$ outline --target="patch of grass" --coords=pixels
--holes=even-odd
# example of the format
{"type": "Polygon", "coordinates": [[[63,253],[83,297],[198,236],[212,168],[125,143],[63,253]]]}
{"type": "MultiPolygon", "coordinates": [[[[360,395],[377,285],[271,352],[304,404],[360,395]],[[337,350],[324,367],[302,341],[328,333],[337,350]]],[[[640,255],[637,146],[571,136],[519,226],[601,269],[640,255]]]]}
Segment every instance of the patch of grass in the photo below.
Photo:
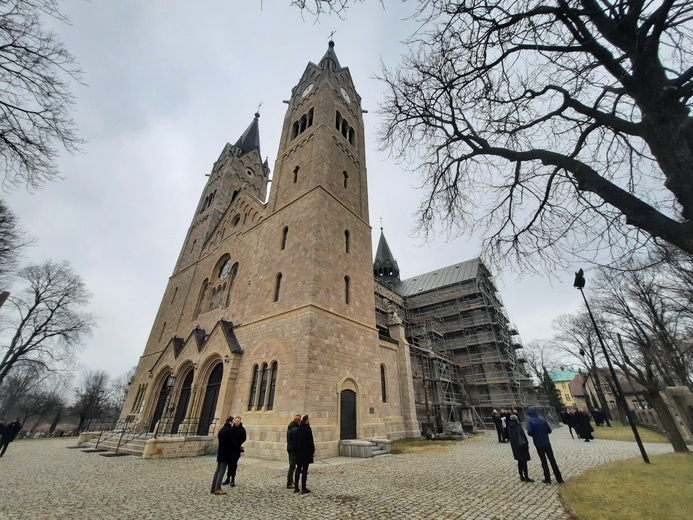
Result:
{"type": "Polygon", "coordinates": [[[650,457],[651,464],[644,463],[640,457],[611,463],[591,469],[579,476],[570,479],[559,489],[560,498],[576,520],[609,520],[613,519],[646,520],[657,518],[672,520],[691,519],[691,496],[693,496],[693,454],[670,453],[650,457]]]}
{"type": "Polygon", "coordinates": [[[392,454],[398,454],[415,453],[441,451],[445,451],[451,446],[459,442],[455,440],[439,440],[433,439],[429,440],[423,437],[418,438],[408,438],[396,440],[392,442],[391,451],[392,454]]]}
{"type": "MultiPolygon", "coordinates": [[[[595,427],[593,434],[596,439],[630,441],[635,442],[633,432],[630,426],[624,426],[619,422],[611,421],[612,427],[595,427]]],[[[667,437],[642,426],[638,426],[638,432],[643,442],[664,443],[669,443],[667,437]]]]}

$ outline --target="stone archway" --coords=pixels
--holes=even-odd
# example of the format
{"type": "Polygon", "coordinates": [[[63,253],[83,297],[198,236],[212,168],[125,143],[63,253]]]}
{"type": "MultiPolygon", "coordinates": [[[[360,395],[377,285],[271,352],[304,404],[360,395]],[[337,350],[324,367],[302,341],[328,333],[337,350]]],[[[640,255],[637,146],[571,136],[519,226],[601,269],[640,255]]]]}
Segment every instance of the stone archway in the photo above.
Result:
{"type": "Polygon", "coordinates": [[[207,383],[198,425],[197,435],[208,435],[210,427],[213,423],[223,375],[223,362],[218,362],[211,371],[207,383]]]}
{"type": "Polygon", "coordinates": [[[176,434],[179,432],[180,424],[184,421],[188,407],[190,402],[192,385],[194,374],[194,370],[190,369],[187,374],[182,385],[175,413],[172,429],[172,434],[176,434]]]}

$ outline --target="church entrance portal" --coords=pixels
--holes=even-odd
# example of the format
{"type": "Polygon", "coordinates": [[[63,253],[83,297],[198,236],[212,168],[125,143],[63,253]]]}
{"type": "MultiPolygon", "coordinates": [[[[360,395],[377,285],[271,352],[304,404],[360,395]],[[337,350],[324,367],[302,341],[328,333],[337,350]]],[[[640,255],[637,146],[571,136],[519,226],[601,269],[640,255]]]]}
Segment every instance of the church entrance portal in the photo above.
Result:
{"type": "Polygon", "coordinates": [[[181,423],[184,419],[189,404],[191,393],[191,389],[194,371],[190,370],[186,376],[184,381],[182,387],[175,414],[172,430],[172,434],[177,434],[181,423]]]}
{"type": "Polygon", "coordinates": [[[162,417],[170,389],[170,388],[166,386],[165,382],[167,378],[162,379],[162,386],[158,397],[156,406],[150,424],[149,428],[149,432],[154,432],[156,427],[157,422],[159,422],[162,417]]]}
{"type": "Polygon", "coordinates": [[[354,439],[357,437],[356,432],[356,393],[352,390],[342,390],[340,396],[340,439],[344,440],[349,439],[354,439]]]}
{"type": "Polygon", "coordinates": [[[206,390],[198,426],[197,435],[208,435],[210,427],[214,419],[214,415],[220,390],[223,372],[223,364],[220,362],[215,366],[210,375],[206,386],[206,390]]]}

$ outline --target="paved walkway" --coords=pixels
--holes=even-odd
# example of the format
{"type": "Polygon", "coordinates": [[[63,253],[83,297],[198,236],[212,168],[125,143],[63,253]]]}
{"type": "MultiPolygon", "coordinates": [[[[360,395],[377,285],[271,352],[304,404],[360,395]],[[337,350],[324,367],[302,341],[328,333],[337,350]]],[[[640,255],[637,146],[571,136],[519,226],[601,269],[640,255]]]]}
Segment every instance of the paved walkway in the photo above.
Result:
{"type": "MultiPolygon", "coordinates": [[[[61,519],[205,519],[247,518],[251,519],[307,517],[323,519],[359,518],[436,519],[569,519],[558,499],[558,484],[542,484],[540,463],[532,445],[528,474],[538,482],[525,484],[519,480],[509,445],[497,443],[495,433],[486,432],[447,448],[437,446],[422,454],[391,455],[368,460],[336,458],[322,461],[310,466],[308,485],[314,493],[308,495],[295,494],[285,488],[286,463],[241,457],[236,486],[225,496],[210,495],[209,489],[216,462],[213,455],[191,459],[145,460],[129,456],[107,457],[68,448],[75,445],[76,439],[15,440],[0,462],[0,519],[26,520],[61,519]]],[[[560,428],[551,435],[557,460],[566,480],[591,467],[614,460],[640,456],[636,443],[597,440],[589,443],[571,439],[566,428],[560,428]]],[[[647,452],[652,455],[672,451],[669,444],[647,444],[647,452]]]]}

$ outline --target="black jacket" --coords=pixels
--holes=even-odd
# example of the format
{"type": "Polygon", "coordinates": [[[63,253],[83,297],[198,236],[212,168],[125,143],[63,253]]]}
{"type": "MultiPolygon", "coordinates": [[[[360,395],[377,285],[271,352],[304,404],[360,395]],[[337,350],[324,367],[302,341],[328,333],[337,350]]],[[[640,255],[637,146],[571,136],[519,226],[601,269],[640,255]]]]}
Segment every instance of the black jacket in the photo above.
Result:
{"type": "Polygon", "coordinates": [[[231,449],[234,454],[237,455],[242,451],[242,445],[246,440],[246,431],[241,422],[238,426],[235,425],[231,426],[231,449]]]}
{"type": "Polygon", "coordinates": [[[315,450],[315,446],[312,431],[309,424],[302,423],[296,430],[296,453],[297,461],[301,464],[308,464],[313,462],[313,457],[315,450]]]}
{"type": "Polygon", "coordinates": [[[5,443],[11,442],[15,439],[16,435],[20,432],[22,427],[21,423],[17,422],[11,422],[5,426],[4,430],[2,434],[2,442],[5,443]]]}
{"type": "Polygon", "coordinates": [[[515,421],[509,421],[509,435],[508,435],[513,454],[514,459],[520,461],[531,461],[527,437],[521,425],[515,421]]]}
{"type": "Polygon", "coordinates": [[[296,449],[296,436],[298,429],[298,424],[292,420],[287,427],[287,452],[294,452],[296,449]]]}
{"type": "Polygon", "coordinates": [[[232,438],[231,427],[229,424],[225,424],[220,430],[218,434],[218,443],[217,462],[227,462],[231,459],[232,449],[231,451],[232,442],[232,438]]]}

